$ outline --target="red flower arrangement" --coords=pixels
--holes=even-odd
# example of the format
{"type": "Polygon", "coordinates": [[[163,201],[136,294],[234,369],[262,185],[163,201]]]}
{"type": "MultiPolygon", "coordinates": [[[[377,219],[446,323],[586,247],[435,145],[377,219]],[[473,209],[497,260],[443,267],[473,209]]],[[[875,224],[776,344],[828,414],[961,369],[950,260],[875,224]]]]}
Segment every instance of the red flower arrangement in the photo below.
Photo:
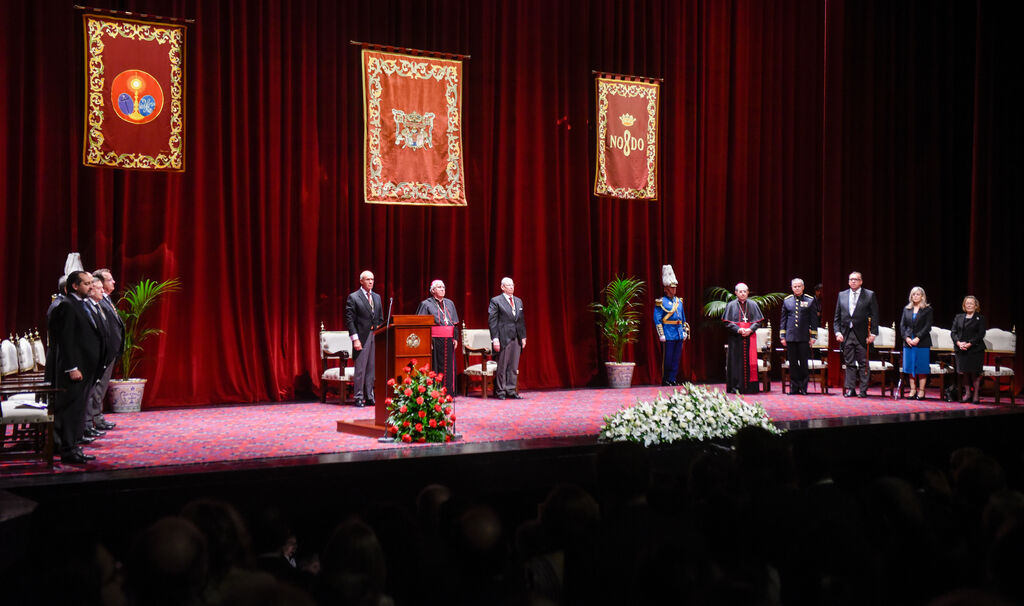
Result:
{"type": "Polygon", "coordinates": [[[393,396],[385,401],[389,415],[386,421],[387,435],[399,442],[450,442],[455,434],[454,427],[455,417],[451,403],[453,398],[443,387],[437,388],[444,377],[424,367],[416,369],[416,360],[412,360],[405,368],[406,374],[405,378],[399,381],[392,379],[387,382],[393,391],[393,396]]]}

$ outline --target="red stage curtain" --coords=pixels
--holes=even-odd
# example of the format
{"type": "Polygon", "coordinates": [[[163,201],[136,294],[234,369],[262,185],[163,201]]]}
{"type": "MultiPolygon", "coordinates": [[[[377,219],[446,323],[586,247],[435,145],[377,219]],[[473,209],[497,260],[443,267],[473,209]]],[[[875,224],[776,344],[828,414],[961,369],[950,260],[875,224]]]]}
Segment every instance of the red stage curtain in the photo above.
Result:
{"type": "MultiPolygon", "coordinates": [[[[939,318],[950,317],[968,287],[981,297],[993,325],[1010,326],[1020,292],[1013,232],[1021,224],[1020,123],[1012,91],[1019,91],[1007,5],[977,1],[905,2],[655,0],[639,1],[400,1],[256,0],[245,2],[127,0],[93,5],[196,20],[187,55],[188,167],[184,174],[143,174],[81,167],[81,33],[70,3],[45,0],[7,4],[0,28],[0,77],[9,91],[0,98],[0,253],[6,273],[0,304],[0,332],[39,326],[67,251],[79,250],[89,267],[111,266],[120,282],[182,276],[187,290],[169,297],[152,318],[168,333],[153,342],[143,369],[151,381],[147,406],[286,399],[310,392],[318,374],[317,326],[340,327],[344,297],[355,288],[360,269],[373,269],[384,297],[394,296],[396,313],[412,313],[433,278],[443,278],[468,326],[485,326],[487,301],[504,275],[512,276],[525,303],[530,337],[521,365],[524,388],[603,384],[598,331],[586,306],[614,274],[638,275],[650,284],[645,313],[660,290],[660,265],[674,264],[695,338],[683,354],[686,378],[720,378],[723,357],[719,332],[699,328],[703,287],[746,281],[755,292],[785,290],[792,276],[825,281],[828,311],[849,269],[860,269],[883,302],[882,320],[893,321],[910,285],[926,286],[939,318]],[[362,201],[362,121],[358,51],[349,40],[472,55],[464,64],[465,160],[468,208],[366,206],[362,201]],[[593,70],[661,76],[661,183],[656,204],[593,198],[593,70]]],[[[638,384],[657,380],[658,346],[649,323],[634,351],[638,384]]]]}

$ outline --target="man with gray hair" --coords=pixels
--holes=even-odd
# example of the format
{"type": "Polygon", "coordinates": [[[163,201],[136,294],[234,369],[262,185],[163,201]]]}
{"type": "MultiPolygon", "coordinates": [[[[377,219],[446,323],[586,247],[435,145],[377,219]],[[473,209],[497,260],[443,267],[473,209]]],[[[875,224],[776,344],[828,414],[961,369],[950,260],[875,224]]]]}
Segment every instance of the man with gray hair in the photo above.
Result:
{"type": "Polygon", "coordinates": [[[495,394],[498,399],[522,399],[517,392],[518,369],[521,352],[526,346],[526,332],[522,299],[514,296],[514,283],[511,278],[506,277],[501,280],[501,294],[492,298],[489,305],[488,320],[493,349],[497,354],[497,368],[495,374],[495,394]]]}
{"type": "Polygon", "coordinates": [[[735,298],[728,303],[722,317],[729,332],[726,372],[726,390],[731,393],[753,394],[759,392],[756,332],[763,320],[763,315],[756,302],[749,300],[749,287],[741,282],[735,286],[735,298]]]}
{"type": "Polygon", "coordinates": [[[455,363],[457,340],[455,336],[455,328],[458,324],[459,318],[454,303],[449,299],[445,298],[446,287],[443,281],[435,280],[431,283],[429,291],[431,296],[421,302],[416,312],[417,315],[430,315],[434,317],[435,324],[431,329],[432,346],[431,361],[431,369],[442,376],[441,382],[450,396],[455,397],[455,363]]]}
{"type": "Polygon", "coordinates": [[[102,414],[103,403],[111,378],[113,369],[123,352],[125,333],[125,326],[109,296],[114,290],[116,283],[109,269],[103,268],[94,271],[93,276],[99,291],[98,296],[92,297],[98,304],[109,331],[108,354],[109,362],[92,390],[87,403],[86,416],[87,436],[97,437],[97,432],[113,429],[117,424],[107,421],[102,414]]]}
{"type": "Polygon", "coordinates": [[[803,279],[795,278],[791,281],[792,294],[787,296],[782,302],[779,335],[781,344],[787,348],[787,359],[789,363],[790,393],[794,395],[806,395],[809,370],[810,344],[817,339],[819,313],[816,299],[804,293],[805,286],[803,279]]]}
{"type": "Polygon", "coordinates": [[[374,274],[366,269],[360,275],[361,287],[349,295],[346,302],[345,323],[353,343],[353,357],[355,365],[353,385],[355,405],[361,407],[374,404],[374,386],[375,370],[374,366],[375,344],[374,330],[384,324],[382,305],[380,296],[372,291],[374,283],[374,274]]]}

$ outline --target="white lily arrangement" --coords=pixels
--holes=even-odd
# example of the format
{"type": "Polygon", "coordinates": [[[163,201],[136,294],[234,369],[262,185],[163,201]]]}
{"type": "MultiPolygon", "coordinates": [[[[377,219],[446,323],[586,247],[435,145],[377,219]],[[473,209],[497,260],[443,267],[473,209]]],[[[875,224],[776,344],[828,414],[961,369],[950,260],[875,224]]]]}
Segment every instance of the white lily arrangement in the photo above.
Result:
{"type": "Polygon", "coordinates": [[[686,382],[666,397],[661,394],[651,402],[639,401],[636,405],[624,408],[613,414],[605,417],[605,424],[601,427],[599,439],[607,441],[631,441],[642,443],[646,446],[690,440],[704,441],[732,437],[742,428],[748,426],[760,427],[776,434],[784,433],[773,424],[764,408],[758,403],[750,403],[730,396],[716,389],[712,390],[686,382]]]}

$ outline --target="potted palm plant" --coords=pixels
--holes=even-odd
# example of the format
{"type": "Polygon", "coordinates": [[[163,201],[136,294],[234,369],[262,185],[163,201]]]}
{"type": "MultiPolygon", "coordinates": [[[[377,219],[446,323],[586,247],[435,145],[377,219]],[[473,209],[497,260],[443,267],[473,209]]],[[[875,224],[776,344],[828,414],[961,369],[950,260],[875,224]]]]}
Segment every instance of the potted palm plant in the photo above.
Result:
{"type": "Polygon", "coordinates": [[[597,323],[608,346],[608,351],[611,361],[605,362],[610,386],[614,388],[628,388],[631,384],[635,362],[623,362],[626,346],[637,342],[640,325],[639,299],[644,291],[644,282],[635,277],[616,277],[603,288],[605,303],[595,302],[588,305],[598,316],[597,323]]]}
{"type": "MultiPolygon", "coordinates": [[[[726,306],[729,302],[736,298],[734,292],[719,286],[711,286],[705,290],[705,297],[704,314],[711,319],[717,319],[723,316],[726,306]]],[[[762,295],[750,295],[748,299],[755,302],[763,314],[767,317],[769,311],[777,308],[784,299],[786,295],[780,292],[773,292],[762,295]]]]}
{"type": "Polygon", "coordinates": [[[178,277],[159,282],[144,278],[140,281],[128,287],[117,304],[118,312],[125,326],[124,348],[120,358],[116,375],[118,378],[110,381],[108,395],[112,412],[136,412],[140,410],[145,386],[147,379],[133,377],[143,354],[142,343],[151,336],[163,334],[163,330],[147,327],[143,321],[144,314],[162,295],[181,290],[181,283],[178,277]]]}

